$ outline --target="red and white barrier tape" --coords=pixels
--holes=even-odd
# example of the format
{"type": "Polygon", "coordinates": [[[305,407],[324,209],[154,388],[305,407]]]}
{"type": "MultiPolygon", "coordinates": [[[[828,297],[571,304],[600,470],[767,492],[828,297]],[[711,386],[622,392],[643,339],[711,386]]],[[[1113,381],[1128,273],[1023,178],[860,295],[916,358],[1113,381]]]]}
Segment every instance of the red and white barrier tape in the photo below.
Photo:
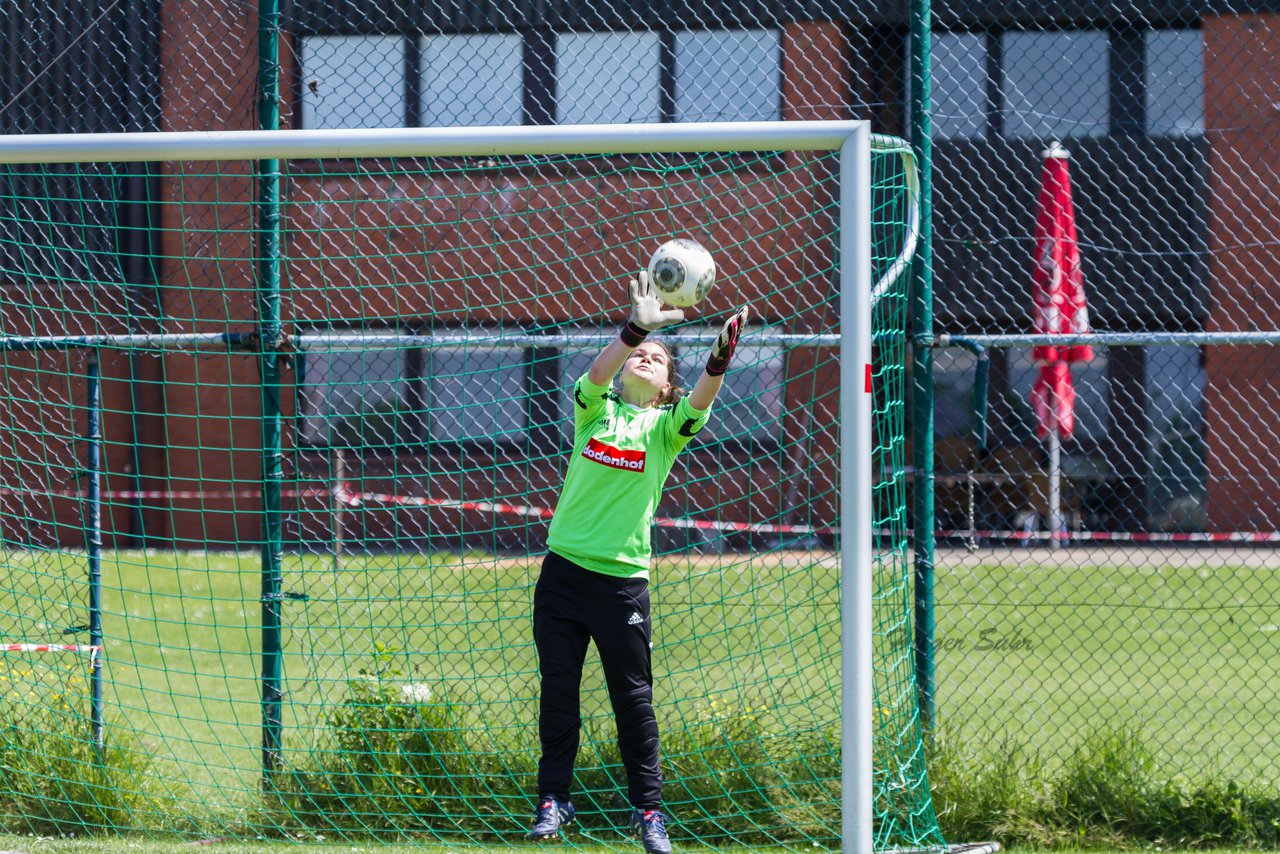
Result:
{"type": "Polygon", "coordinates": [[[91,667],[103,650],[101,645],[76,644],[49,644],[27,643],[12,643],[10,644],[0,644],[0,653],[16,652],[31,653],[60,652],[89,653],[91,667]]]}
{"type": "MultiPolygon", "coordinates": [[[[101,495],[103,500],[210,500],[257,499],[261,496],[260,490],[232,490],[102,490],[101,495]]],[[[49,496],[86,499],[87,493],[81,490],[45,490],[0,488],[0,496],[21,495],[36,497],[49,496]]],[[[328,497],[334,494],[332,490],[324,489],[282,490],[283,497],[328,497]]]]}
{"type": "MultiPolygon", "coordinates": [[[[554,513],[553,508],[497,502],[451,500],[414,496],[403,496],[381,493],[357,493],[350,491],[344,483],[334,491],[334,498],[344,505],[354,507],[372,504],[408,507],[438,507],[549,519],[554,513]]],[[[655,523],[658,527],[757,533],[834,533],[834,529],[802,525],[778,525],[767,523],[750,523],[663,517],[655,518],[655,523]]]]}
{"type": "Polygon", "coordinates": [[[57,651],[82,653],[87,652],[94,654],[101,650],[101,645],[59,644],[44,644],[19,643],[0,645],[0,651],[9,652],[46,652],[57,651]]]}
{"type": "MultiPolygon", "coordinates": [[[[1055,535],[1046,531],[996,530],[940,530],[934,533],[939,538],[1038,541],[1138,543],[1213,543],[1280,544],[1280,531],[1181,532],[1137,532],[1073,531],[1055,535]]],[[[551,519],[554,508],[508,503],[355,492],[345,482],[332,490],[320,489],[282,490],[282,498],[330,498],[346,507],[432,507],[543,519],[551,519]]],[[[741,533],[801,535],[836,535],[839,529],[828,526],[742,522],[666,517],[659,517],[654,520],[658,527],[741,533]]],[[[220,500],[261,498],[258,490],[219,491],[181,490],[112,490],[102,492],[103,500],[220,500]]],[[[18,490],[0,488],[0,495],[58,496],[84,498],[86,493],[76,490],[18,490]]],[[[883,530],[876,533],[884,536],[911,533],[883,530]]]]}
{"type": "MultiPolygon", "coordinates": [[[[371,505],[394,507],[432,507],[549,519],[554,513],[553,508],[499,502],[471,501],[378,493],[353,492],[345,482],[332,490],[313,489],[282,490],[282,498],[331,498],[344,506],[353,508],[371,505]]],[[[768,534],[835,534],[835,528],[798,525],[735,522],[661,517],[654,521],[658,527],[768,534]]],[[[105,490],[101,493],[103,500],[212,500],[259,499],[259,490],[220,491],[178,490],[105,490]]],[[[86,493],[76,490],[60,490],[56,491],[0,489],[0,495],[13,494],[83,498],[86,493]]]]}
{"type": "Polygon", "coordinates": [[[1280,532],[1251,532],[1243,531],[1221,532],[1119,532],[1097,531],[1072,531],[1056,534],[1045,531],[977,530],[939,530],[934,534],[941,538],[963,538],[1048,541],[1056,539],[1065,542],[1091,541],[1104,542],[1161,543],[1280,543],[1280,532]]]}

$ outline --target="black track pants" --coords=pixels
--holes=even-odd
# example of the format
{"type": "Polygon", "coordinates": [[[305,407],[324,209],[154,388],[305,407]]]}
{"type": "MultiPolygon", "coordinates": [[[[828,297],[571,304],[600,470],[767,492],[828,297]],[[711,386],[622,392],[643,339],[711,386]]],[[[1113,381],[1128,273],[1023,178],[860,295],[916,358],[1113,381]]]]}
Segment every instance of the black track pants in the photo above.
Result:
{"type": "Polygon", "coordinates": [[[658,733],[652,700],[650,607],[647,580],[616,578],[583,568],[554,553],[547,554],[534,592],[533,634],[538,651],[541,686],[539,730],[542,750],[538,777],[539,795],[547,794],[568,800],[581,725],[579,689],[588,642],[594,639],[602,662],[617,724],[619,750],[627,773],[629,799],[634,808],[658,808],[661,804],[658,733]]]}

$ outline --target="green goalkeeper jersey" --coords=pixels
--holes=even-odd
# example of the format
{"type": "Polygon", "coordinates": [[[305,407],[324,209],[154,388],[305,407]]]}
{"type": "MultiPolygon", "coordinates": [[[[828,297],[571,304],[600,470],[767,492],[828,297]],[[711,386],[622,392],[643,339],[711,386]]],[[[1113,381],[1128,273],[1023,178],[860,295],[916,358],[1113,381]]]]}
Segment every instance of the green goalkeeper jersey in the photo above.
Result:
{"type": "Polygon", "coordinates": [[[648,577],[651,548],[651,528],[663,487],[677,455],[704,426],[710,410],[698,411],[684,397],[672,406],[641,408],[623,402],[609,386],[597,386],[585,374],[573,386],[575,425],[573,453],[548,535],[548,549],[587,569],[618,577],[648,577]]]}

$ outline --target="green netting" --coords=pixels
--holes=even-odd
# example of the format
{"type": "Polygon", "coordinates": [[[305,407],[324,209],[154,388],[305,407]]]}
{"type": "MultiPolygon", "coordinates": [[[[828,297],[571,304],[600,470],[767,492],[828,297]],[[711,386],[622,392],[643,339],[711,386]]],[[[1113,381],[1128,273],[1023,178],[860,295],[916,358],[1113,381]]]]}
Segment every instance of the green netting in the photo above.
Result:
{"type": "MultiPolygon", "coordinates": [[[[157,190],[143,217],[117,194],[124,166],[7,167],[1,178],[0,246],[3,426],[0,430],[0,642],[12,648],[1,656],[0,829],[25,833],[124,831],[191,837],[339,837],[479,843],[519,839],[531,811],[537,750],[537,665],[530,625],[532,591],[571,441],[568,387],[625,317],[625,279],[663,238],[687,234],[712,248],[721,270],[716,288],[669,340],[691,386],[723,314],[748,301],[756,312],[708,428],[682,455],[667,486],[654,535],[655,687],[668,804],[678,842],[808,850],[839,845],[840,677],[837,206],[835,154],[786,154],[295,161],[282,165],[281,340],[257,338],[261,271],[252,163],[173,162],[149,167],[157,190]],[[282,412],[281,530],[263,533],[263,384],[282,412]],[[94,611],[90,581],[92,364],[101,366],[101,608],[94,611]],[[279,357],[279,382],[261,369],[279,357]]],[[[942,846],[929,797],[911,666],[903,424],[907,259],[911,250],[910,172],[899,144],[881,141],[874,156],[875,473],[875,513],[875,796],[877,848],[942,846]]],[[[582,688],[584,739],[576,771],[577,845],[624,845],[625,788],[604,681],[592,651],[582,688]]]]}

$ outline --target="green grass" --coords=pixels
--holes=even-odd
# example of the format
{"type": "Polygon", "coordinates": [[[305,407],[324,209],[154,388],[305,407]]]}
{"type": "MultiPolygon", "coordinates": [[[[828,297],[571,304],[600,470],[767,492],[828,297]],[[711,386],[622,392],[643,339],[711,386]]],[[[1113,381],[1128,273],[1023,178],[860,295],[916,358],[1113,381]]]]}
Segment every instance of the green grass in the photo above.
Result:
{"type": "MultiPolygon", "coordinates": [[[[334,715],[361,681],[375,674],[395,691],[428,692],[432,702],[447,701],[458,714],[457,738],[488,764],[482,772],[463,763],[450,770],[477,775],[471,801],[500,800],[506,812],[493,828],[530,809],[536,760],[537,677],[530,616],[537,562],[472,555],[348,556],[339,567],[327,556],[289,556],[284,566],[284,754],[287,771],[311,774],[311,784],[329,774],[334,715]]],[[[785,824],[830,837],[832,817],[797,800],[816,773],[835,778],[832,745],[822,730],[837,718],[838,647],[832,645],[838,614],[834,564],[800,574],[793,563],[736,561],[667,563],[658,571],[663,583],[654,590],[657,702],[671,768],[668,802],[708,833],[768,837],[763,814],[742,819],[743,804],[769,802],[768,811],[787,810],[785,824]],[[766,797],[784,754],[798,776],[796,785],[766,797]],[[744,723],[729,747],[722,733],[744,723]]],[[[297,823],[257,814],[261,767],[259,567],[256,554],[107,552],[102,559],[107,729],[140,745],[167,786],[150,805],[152,817],[206,815],[209,819],[175,821],[178,832],[238,835],[246,828],[280,821],[280,833],[297,823]]],[[[10,552],[0,556],[11,577],[37,581],[0,593],[0,631],[14,639],[86,640],[60,631],[87,622],[83,606],[84,556],[70,553],[10,552]]],[[[602,814],[625,813],[611,712],[600,669],[591,652],[582,688],[586,735],[579,759],[581,798],[602,814]]],[[[350,811],[359,831],[368,804],[350,811]]],[[[35,668],[60,658],[29,656],[35,668]]],[[[374,767],[386,758],[374,751],[374,767]]]]}
{"type": "Polygon", "coordinates": [[[1043,551],[1012,550],[1001,563],[986,557],[939,559],[937,587],[937,678],[940,719],[968,740],[997,741],[1015,737],[1051,765],[1069,757],[1072,748],[1100,726],[1140,728],[1164,774],[1192,779],[1208,775],[1280,786],[1280,740],[1275,738],[1275,686],[1280,683],[1280,563],[1261,552],[1236,564],[1198,552],[1119,551],[1108,563],[1095,563],[1070,550],[1057,557],[1043,551]]]}
{"type": "Polygon", "coordinates": [[[1015,738],[989,743],[951,740],[946,732],[938,732],[932,740],[930,770],[935,806],[948,839],[997,839],[1007,846],[1072,846],[1151,848],[1200,848],[1234,845],[1273,850],[1280,846],[1280,797],[1273,788],[1254,782],[1205,775],[1194,780],[1168,776],[1155,759],[1153,749],[1138,730],[1100,729],[1076,744],[1065,758],[1051,762],[1015,738]]]}
{"type": "MultiPolygon", "coordinates": [[[[580,854],[617,854],[619,846],[596,841],[577,835],[562,843],[527,843],[459,846],[428,843],[399,844],[337,843],[323,839],[249,843],[214,839],[202,844],[163,842],[144,838],[102,839],[35,839],[23,836],[7,836],[0,833],[0,850],[14,854],[35,854],[39,852],[56,852],[60,854],[120,854],[121,850],[143,854],[189,854],[193,851],[208,851],[212,854],[280,854],[291,851],[304,851],[308,854],[464,854],[510,854],[514,850],[536,851],[545,854],[550,852],[571,851],[580,854]]],[[[781,854],[797,850],[773,846],[751,847],[750,854],[781,854]]],[[[628,851],[641,852],[640,846],[635,843],[624,843],[628,851]]],[[[696,848],[679,850],[715,851],[720,849],[696,848]]],[[[835,849],[810,847],[816,853],[835,849]]],[[[1216,854],[1233,854],[1225,850],[1216,854]]]]}
{"type": "MultiPolygon", "coordinates": [[[[120,854],[121,850],[143,854],[189,854],[193,851],[207,850],[212,854],[278,854],[282,852],[303,850],[309,854],[461,854],[511,854],[514,846],[506,844],[468,846],[444,845],[425,843],[411,845],[334,843],[323,840],[308,839],[302,849],[297,843],[281,842],[246,843],[217,840],[195,847],[190,843],[168,843],[145,839],[35,839],[23,836],[7,836],[0,833],[0,850],[17,854],[35,854],[39,852],[55,852],[59,854],[120,854]]],[[[543,852],[573,851],[581,854],[617,854],[617,845],[596,844],[587,839],[574,837],[569,843],[528,845],[518,844],[513,849],[543,852]]],[[[750,848],[752,854],[779,854],[794,849],[767,846],[750,848]]],[[[639,846],[631,843],[630,850],[640,852],[639,846]]],[[[818,852],[831,849],[812,847],[811,851],[818,852]]],[[[1224,850],[1213,854],[1236,854],[1224,850]]]]}
{"type": "MultiPolygon", "coordinates": [[[[256,831],[307,838],[353,829],[332,817],[403,812],[425,786],[451,780],[461,797],[498,800],[504,807],[478,818],[481,836],[501,836],[528,796],[536,757],[536,660],[528,623],[536,563],[481,555],[349,556],[338,566],[327,556],[286,556],[283,584],[285,769],[331,803],[314,821],[264,809],[257,794],[261,777],[259,568],[256,554],[108,552],[103,561],[108,731],[165,785],[148,796],[139,825],[184,835],[241,838],[256,831]],[[449,708],[450,724],[422,731],[456,733],[457,744],[431,747],[437,756],[469,755],[463,763],[423,769],[398,735],[365,751],[363,771],[334,763],[335,713],[369,680],[393,693],[422,691],[430,708],[449,708]],[[391,771],[364,802],[334,811],[352,775],[391,771]]],[[[1019,844],[1165,846],[1268,843],[1280,829],[1275,793],[1280,756],[1268,700],[1280,678],[1280,635],[1274,623],[1280,575],[1264,558],[1232,564],[1197,552],[1128,553],[1086,564],[1073,552],[1013,551],[1000,562],[981,557],[940,558],[937,589],[939,711],[943,729],[930,761],[943,824],[954,839],[998,838],[1019,844]]],[[[657,691],[673,809],[708,835],[749,838],[756,796],[780,796],[767,821],[797,824],[802,837],[831,838],[831,791],[794,780],[834,780],[834,732],[838,699],[838,579],[835,562],[770,557],[666,562],[654,588],[657,691]]],[[[5,552],[0,561],[12,583],[0,592],[0,640],[84,641],[83,554],[5,552]]],[[[589,660],[583,690],[586,729],[578,779],[601,846],[615,843],[621,775],[614,756],[612,720],[599,666],[589,660]]],[[[54,669],[56,657],[7,656],[0,663],[10,675],[54,669]]]]}
{"type": "MultiPolygon", "coordinates": [[[[118,854],[121,850],[143,854],[189,854],[193,850],[205,849],[216,854],[280,854],[285,851],[305,850],[309,854],[457,854],[461,850],[469,854],[511,854],[512,845],[472,846],[460,849],[456,846],[425,844],[410,845],[333,843],[325,840],[307,840],[302,850],[296,843],[278,842],[249,843],[213,840],[206,845],[192,847],[191,843],[169,843],[146,839],[35,839],[24,836],[7,836],[0,833],[0,850],[21,854],[48,852],[55,854],[118,854]]],[[[1019,845],[1008,849],[1023,854],[1132,854],[1136,851],[1160,852],[1171,850],[1166,847],[1149,846],[1142,848],[1114,846],[1039,846],[1019,845]]],[[[573,851],[579,854],[617,854],[614,846],[593,844],[587,840],[575,839],[571,843],[516,846],[514,850],[555,851],[573,851]]],[[[1235,847],[1198,848],[1198,854],[1256,854],[1258,849],[1235,847]]],[[[781,854],[789,849],[775,847],[751,848],[752,854],[781,854]]],[[[833,849],[811,848],[816,852],[833,849]]]]}

